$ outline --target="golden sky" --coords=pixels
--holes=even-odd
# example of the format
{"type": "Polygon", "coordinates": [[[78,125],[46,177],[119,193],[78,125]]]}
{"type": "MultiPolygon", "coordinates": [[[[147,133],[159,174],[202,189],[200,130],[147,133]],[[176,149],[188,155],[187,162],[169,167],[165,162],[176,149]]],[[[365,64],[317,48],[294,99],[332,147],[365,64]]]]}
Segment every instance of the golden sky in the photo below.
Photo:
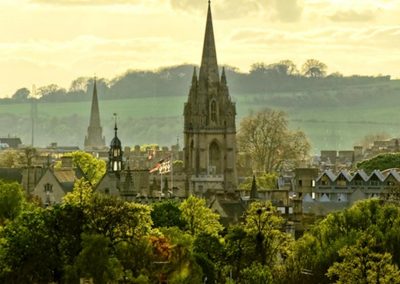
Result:
{"type": "MultiPolygon", "coordinates": [[[[154,69],[159,67],[184,63],[200,63],[208,0],[0,0],[0,96],[10,96],[20,87],[31,88],[34,83],[37,87],[54,83],[68,89],[72,80],[81,76],[97,76],[111,79],[129,69],[154,69]]],[[[213,0],[212,4],[215,34],[219,63],[238,67],[242,71],[247,71],[253,62],[273,63],[285,59],[291,59],[300,67],[307,58],[316,58],[327,64],[329,74],[338,71],[346,75],[355,74],[365,74],[369,75],[388,74],[400,79],[400,0],[213,0]]]]}

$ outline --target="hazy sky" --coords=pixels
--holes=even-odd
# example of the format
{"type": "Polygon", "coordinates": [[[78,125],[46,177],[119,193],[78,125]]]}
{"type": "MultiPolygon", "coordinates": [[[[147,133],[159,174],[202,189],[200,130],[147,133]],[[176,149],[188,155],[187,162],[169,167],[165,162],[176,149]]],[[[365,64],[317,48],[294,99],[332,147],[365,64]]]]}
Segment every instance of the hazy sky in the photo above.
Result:
{"type": "MultiPolygon", "coordinates": [[[[0,96],[10,96],[20,87],[40,86],[55,83],[68,89],[72,80],[80,76],[98,76],[110,79],[130,69],[154,69],[161,66],[200,62],[207,7],[207,0],[0,0],[0,96]]],[[[328,65],[328,72],[340,72],[346,74],[388,74],[400,79],[400,0],[215,0],[212,1],[214,24],[219,64],[226,64],[238,67],[243,71],[247,71],[253,62],[273,63],[285,59],[292,59],[299,67],[307,58],[317,58],[328,65]]]]}

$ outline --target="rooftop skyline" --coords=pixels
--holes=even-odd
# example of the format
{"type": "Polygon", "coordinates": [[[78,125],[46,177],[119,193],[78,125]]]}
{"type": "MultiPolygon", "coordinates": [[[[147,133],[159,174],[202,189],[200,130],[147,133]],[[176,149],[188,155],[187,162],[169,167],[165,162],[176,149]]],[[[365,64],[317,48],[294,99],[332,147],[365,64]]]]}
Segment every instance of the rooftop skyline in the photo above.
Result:
{"type": "MultiPolygon", "coordinates": [[[[0,22],[3,28],[0,37],[0,97],[11,96],[18,88],[47,85],[54,83],[68,89],[71,81],[81,76],[89,77],[95,74],[110,79],[130,69],[155,69],[159,67],[189,63],[200,64],[208,0],[0,0],[0,22]]],[[[387,74],[400,79],[400,26],[397,19],[400,12],[400,2],[395,0],[216,0],[211,2],[219,64],[235,66],[245,73],[253,62],[273,63],[286,59],[293,60],[299,68],[307,58],[315,58],[327,64],[329,73],[340,72],[346,75],[356,74],[367,75],[387,74]]]]}

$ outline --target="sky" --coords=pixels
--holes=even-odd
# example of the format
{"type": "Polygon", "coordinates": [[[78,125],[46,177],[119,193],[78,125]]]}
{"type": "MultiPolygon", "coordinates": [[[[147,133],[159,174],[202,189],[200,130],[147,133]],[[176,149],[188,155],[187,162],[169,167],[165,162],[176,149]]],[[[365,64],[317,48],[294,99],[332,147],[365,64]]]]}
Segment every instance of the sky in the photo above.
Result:
{"type": "MultiPolygon", "coordinates": [[[[55,84],[68,89],[72,81],[79,77],[95,76],[111,79],[133,69],[155,70],[161,67],[186,63],[200,64],[207,9],[207,0],[0,0],[0,97],[10,97],[18,88],[55,84]]],[[[275,63],[289,58],[299,67],[309,58],[316,58],[328,65],[328,73],[339,72],[345,75],[359,74],[364,75],[390,75],[394,78],[400,78],[400,0],[212,0],[214,28],[219,64],[234,66],[246,73],[254,62],[275,63]]]]}

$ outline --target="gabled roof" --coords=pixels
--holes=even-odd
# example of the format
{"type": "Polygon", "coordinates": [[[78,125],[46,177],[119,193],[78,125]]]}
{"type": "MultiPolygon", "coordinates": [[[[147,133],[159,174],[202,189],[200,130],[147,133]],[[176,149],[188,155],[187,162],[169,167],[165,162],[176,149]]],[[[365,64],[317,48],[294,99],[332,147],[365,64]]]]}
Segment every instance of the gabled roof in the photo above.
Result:
{"type": "Polygon", "coordinates": [[[369,177],[370,180],[373,176],[376,176],[379,180],[383,182],[385,180],[385,176],[378,170],[374,170],[369,177]]]}
{"type": "Polygon", "coordinates": [[[358,176],[362,178],[361,179],[364,181],[367,181],[369,177],[368,176],[365,172],[365,171],[361,169],[362,170],[358,170],[353,176],[352,181],[358,176]]]}
{"type": "Polygon", "coordinates": [[[337,176],[335,180],[336,180],[341,176],[343,176],[346,180],[350,182],[352,180],[352,176],[346,171],[345,170],[341,170],[337,176]]]}
{"type": "Polygon", "coordinates": [[[317,181],[320,181],[321,178],[326,175],[332,182],[335,181],[336,177],[336,176],[330,169],[326,170],[317,178],[317,181]]]}
{"type": "Polygon", "coordinates": [[[400,175],[397,170],[393,169],[390,169],[386,176],[385,181],[391,176],[399,182],[400,182],[400,175]]]}
{"type": "Polygon", "coordinates": [[[75,180],[80,178],[83,176],[80,170],[78,169],[57,169],[53,171],[52,172],[57,181],[65,192],[69,192],[72,191],[74,184],[75,180]]]}

